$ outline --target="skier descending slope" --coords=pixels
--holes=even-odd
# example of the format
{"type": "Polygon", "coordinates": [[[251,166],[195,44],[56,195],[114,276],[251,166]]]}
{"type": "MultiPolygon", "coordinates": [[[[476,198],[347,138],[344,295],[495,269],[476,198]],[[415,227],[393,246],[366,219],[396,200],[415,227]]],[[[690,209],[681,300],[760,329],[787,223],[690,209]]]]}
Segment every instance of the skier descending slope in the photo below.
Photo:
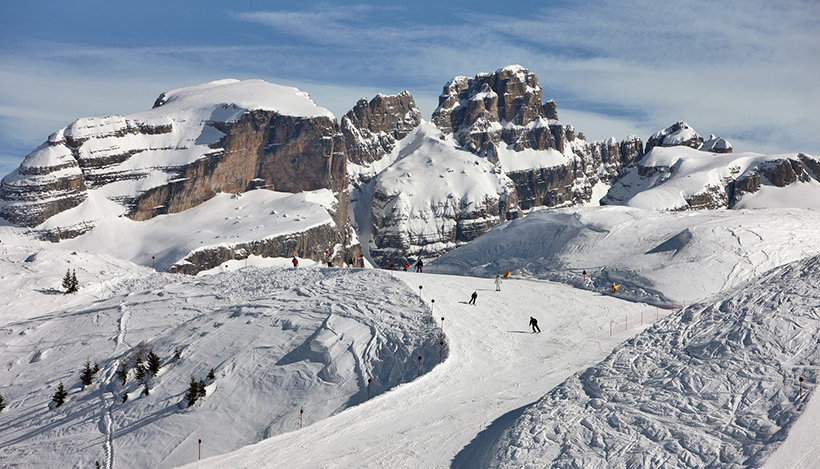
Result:
{"type": "Polygon", "coordinates": [[[296,268],[298,267],[298,260],[294,257],[292,260],[293,267],[296,268]]]}
{"type": "Polygon", "coordinates": [[[477,292],[474,291],[471,296],[471,298],[469,302],[467,303],[470,304],[475,305],[475,303],[477,296],[477,292]]]}
{"type": "Polygon", "coordinates": [[[501,276],[499,275],[497,275],[495,281],[496,291],[501,291],[501,282],[502,284],[501,276]]]}
{"type": "Polygon", "coordinates": [[[532,327],[533,333],[540,333],[541,331],[537,323],[537,320],[533,317],[531,317],[530,320],[529,325],[532,327]]]}
{"type": "Polygon", "coordinates": [[[423,267],[423,262],[421,258],[419,258],[419,259],[415,265],[416,269],[416,272],[421,273],[422,273],[423,267]]]}

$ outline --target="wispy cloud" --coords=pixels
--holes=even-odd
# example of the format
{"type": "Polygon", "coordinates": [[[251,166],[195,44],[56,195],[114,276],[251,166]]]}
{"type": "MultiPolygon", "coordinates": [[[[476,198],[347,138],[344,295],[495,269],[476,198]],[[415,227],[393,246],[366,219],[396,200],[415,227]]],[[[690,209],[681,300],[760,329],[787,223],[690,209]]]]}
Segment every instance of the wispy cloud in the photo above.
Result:
{"type": "Polygon", "coordinates": [[[643,137],[682,118],[704,134],[715,133],[735,140],[737,150],[782,151],[807,151],[820,154],[820,119],[814,111],[820,107],[820,92],[816,86],[820,65],[820,4],[813,0],[778,2],[747,0],[671,2],[583,0],[569,3],[550,3],[521,15],[487,13],[498,10],[478,2],[470,10],[449,9],[433,21],[411,3],[405,8],[368,5],[339,6],[327,3],[267,11],[214,11],[232,39],[194,46],[171,40],[163,47],[107,47],[94,45],[35,42],[0,47],[0,154],[29,143],[31,149],[51,132],[80,116],[135,112],[147,108],[161,91],[224,77],[261,78],[307,90],[320,105],[341,116],[359,97],[410,89],[426,117],[433,111],[443,84],[455,75],[470,75],[518,62],[538,74],[546,98],[556,98],[561,119],[596,139],[635,133],[643,137]]]}

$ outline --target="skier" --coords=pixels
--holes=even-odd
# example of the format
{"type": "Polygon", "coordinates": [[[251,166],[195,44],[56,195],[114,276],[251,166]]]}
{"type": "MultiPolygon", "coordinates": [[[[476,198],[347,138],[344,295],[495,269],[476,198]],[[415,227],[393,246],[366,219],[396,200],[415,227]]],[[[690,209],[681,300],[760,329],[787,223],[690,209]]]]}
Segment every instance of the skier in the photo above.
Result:
{"type": "Polygon", "coordinates": [[[617,286],[615,282],[613,282],[611,290],[612,295],[613,294],[617,293],[620,287],[617,286]]]}
{"type": "Polygon", "coordinates": [[[530,326],[532,326],[533,333],[540,333],[541,331],[539,327],[538,328],[537,320],[533,317],[531,317],[529,323],[530,326]]]}
{"type": "Polygon", "coordinates": [[[403,271],[405,271],[406,272],[409,266],[407,262],[406,261],[403,265],[403,271]]]}
{"type": "Polygon", "coordinates": [[[501,276],[499,275],[497,275],[495,281],[496,291],[501,291],[501,282],[502,284],[501,276]]]}
{"type": "Polygon", "coordinates": [[[416,269],[416,272],[421,273],[422,273],[423,266],[423,262],[421,258],[419,258],[419,259],[415,265],[416,269]]]}
{"type": "Polygon", "coordinates": [[[475,305],[475,303],[477,296],[477,292],[474,291],[471,296],[471,298],[469,302],[467,303],[470,304],[475,305]]]}
{"type": "Polygon", "coordinates": [[[348,267],[352,268],[353,267],[354,267],[353,261],[353,257],[351,256],[349,256],[348,261],[348,267]]]}
{"type": "Polygon", "coordinates": [[[295,256],[294,258],[293,256],[292,263],[294,268],[297,268],[298,266],[298,261],[295,256]]]}

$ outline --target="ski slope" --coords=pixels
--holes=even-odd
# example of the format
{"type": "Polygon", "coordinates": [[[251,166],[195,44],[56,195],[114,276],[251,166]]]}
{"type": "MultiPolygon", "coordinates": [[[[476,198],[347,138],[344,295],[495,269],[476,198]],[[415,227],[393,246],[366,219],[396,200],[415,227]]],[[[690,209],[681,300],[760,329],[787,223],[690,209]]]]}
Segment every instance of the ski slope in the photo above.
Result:
{"type": "MultiPolygon", "coordinates": [[[[430,305],[435,298],[434,316],[438,325],[444,316],[444,333],[450,348],[449,358],[424,376],[330,418],[312,424],[300,430],[277,436],[227,455],[217,456],[189,467],[225,468],[296,467],[384,467],[398,468],[439,467],[472,467],[471,462],[487,449],[487,443],[528,405],[575,372],[597,362],[629,335],[609,336],[609,320],[640,312],[647,306],[627,302],[602,294],[577,290],[553,283],[511,279],[503,283],[501,292],[496,292],[493,280],[454,276],[394,272],[414,290],[421,284],[423,297],[430,305]],[[535,335],[527,328],[530,314],[538,319],[543,332],[535,335]],[[476,306],[466,304],[472,291],[479,292],[476,306]]],[[[438,362],[438,355],[422,359],[438,362]]]]}

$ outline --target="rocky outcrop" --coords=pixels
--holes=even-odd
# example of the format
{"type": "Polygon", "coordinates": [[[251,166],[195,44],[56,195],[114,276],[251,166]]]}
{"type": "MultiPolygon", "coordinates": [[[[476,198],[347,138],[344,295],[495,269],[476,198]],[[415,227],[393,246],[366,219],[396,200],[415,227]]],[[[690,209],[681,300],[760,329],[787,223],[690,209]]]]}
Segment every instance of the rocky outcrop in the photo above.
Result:
{"type": "MultiPolygon", "coordinates": [[[[173,273],[181,273],[194,275],[201,271],[210,269],[231,260],[242,260],[249,256],[290,258],[295,256],[302,258],[316,258],[316,246],[330,246],[341,245],[346,241],[339,231],[329,224],[325,224],[302,232],[273,237],[247,243],[241,243],[229,246],[222,245],[200,249],[191,253],[182,261],[169,270],[173,273]]],[[[347,257],[358,258],[361,251],[359,246],[353,246],[346,252],[342,253],[330,262],[334,265],[341,265],[347,257]]]]}
{"type": "Polygon", "coordinates": [[[726,188],[728,195],[728,207],[733,207],[742,200],[744,196],[758,192],[765,185],[783,188],[796,183],[804,182],[819,181],[820,169],[820,160],[809,155],[801,153],[792,158],[781,158],[766,160],[749,168],[726,188]]]}
{"type": "Polygon", "coordinates": [[[417,107],[411,94],[405,90],[396,95],[378,95],[368,102],[364,97],[342,118],[341,128],[345,138],[345,146],[348,162],[357,165],[367,165],[382,158],[393,150],[397,141],[402,139],[421,123],[421,114],[417,107]]]}
{"type": "Polygon", "coordinates": [[[681,145],[690,147],[698,150],[703,144],[704,140],[698,133],[685,122],[679,120],[678,122],[664,129],[657,132],[650,137],[646,143],[645,153],[648,153],[653,148],[657,146],[669,147],[681,145]]]}
{"type": "Polygon", "coordinates": [[[497,145],[515,145],[517,151],[527,148],[542,150],[553,148],[562,151],[566,141],[565,130],[560,125],[554,100],[542,104],[542,90],[538,83],[537,76],[521,66],[515,65],[497,70],[493,73],[481,73],[472,78],[456,77],[446,84],[439,99],[439,107],[433,112],[432,122],[446,134],[453,134],[461,145],[470,151],[493,159],[497,158],[497,145]]]}
{"type": "Polygon", "coordinates": [[[707,139],[699,149],[703,151],[711,152],[716,153],[732,153],[733,147],[731,143],[725,139],[720,137],[717,137],[713,134],[711,134],[708,140],[707,139]]]}
{"type": "Polygon", "coordinates": [[[678,122],[664,129],[657,132],[650,137],[646,144],[646,148],[644,153],[648,153],[652,148],[657,147],[686,146],[703,151],[714,153],[732,153],[733,147],[729,141],[723,138],[710,134],[709,139],[705,140],[690,126],[686,122],[678,121],[678,122]]]}

